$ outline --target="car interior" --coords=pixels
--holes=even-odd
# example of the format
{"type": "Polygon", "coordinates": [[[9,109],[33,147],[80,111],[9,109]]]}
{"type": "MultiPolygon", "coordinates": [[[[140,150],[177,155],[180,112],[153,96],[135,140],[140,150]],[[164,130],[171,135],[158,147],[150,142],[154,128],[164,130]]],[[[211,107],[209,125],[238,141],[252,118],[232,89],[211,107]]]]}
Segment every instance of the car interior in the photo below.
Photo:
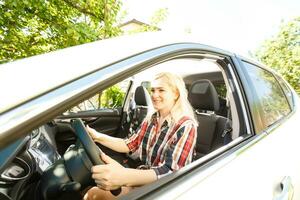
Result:
{"type": "MultiPolygon", "coordinates": [[[[92,165],[98,162],[93,160],[92,144],[83,144],[79,140],[84,131],[81,127],[88,125],[100,132],[116,137],[125,138],[138,131],[139,126],[145,117],[153,108],[149,91],[151,87],[151,76],[161,71],[173,72],[181,75],[185,82],[189,100],[195,112],[199,125],[197,129],[197,140],[193,162],[200,162],[205,161],[207,155],[239,137],[243,126],[242,119],[239,115],[236,97],[233,93],[233,89],[228,80],[231,78],[225,58],[217,57],[209,57],[200,59],[190,58],[179,58],[166,61],[139,72],[113,85],[76,105],[72,105],[63,113],[32,131],[18,143],[25,143],[19,149],[7,150],[7,154],[11,157],[10,162],[1,167],[0,190],[0,199],[61,199],[70,198],[81,199],[85,188],[94,184],[89,170],[92,165]]],[[[126,167],[135,167],[140,164],[135,155],[126,155],[114,152],[98,143],[99,148],[126,167]]]]}

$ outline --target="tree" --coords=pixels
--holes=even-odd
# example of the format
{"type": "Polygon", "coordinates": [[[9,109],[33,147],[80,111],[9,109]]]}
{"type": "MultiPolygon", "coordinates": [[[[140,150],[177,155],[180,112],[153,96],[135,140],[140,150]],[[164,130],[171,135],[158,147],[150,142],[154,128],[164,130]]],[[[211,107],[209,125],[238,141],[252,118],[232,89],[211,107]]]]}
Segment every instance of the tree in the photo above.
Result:
{"type": "Polygon", "coordinates": [[[17,59],[47,52],[71,46],[85,43],[118,35],[120,31],[118,27],[114,26],[117,20],[117,15],[120,9],[121,4],[119,0],[31,0],[0,0],[0,63],[11,61],[17,59]]]}
{"type": "Polygon", "coordinates": [[[293,86],[298,94],[300,94],[300,16],[286,23],[281,25],[279,32],[275,37],[265,41],[263,45],[257,50],[255,56],[263,63],[273,68],[281,74],[282,74],[285,79],[293,86]]]}
{"type": "Polygon", "coordinates": [[[137,29],[129,32],[129,34],[133,34],[143,32],[160,31],[159,26],[167,17],[168,13],[168,9],[166,8],[161,8],[154,12],[154,13],[150,19],[150,23],[149,24],[145,24],[140,27],[137,29]]]}
{"type": "Polygon", "coordinates": [[[150,26],[148,26],[148,29],[150,30],[145,29],[148,31],[157,31],[157,27],[159,27],[159,26],[162,22],[166,20],[168,13],[168,9],[166,8],[161,8],[163,9],[159,9],[156,11],[154,13],[150,20],[150,26]]]}
{"type": "Polygon", "coordinates": [[[125,93],[124,93],[119,85],[113,85],[115,86],[110,87],[104,91],[102,96],[101,97],[101,107],[108,108],[115,108],[119,106],[123,106],[122,105],[125,95],[125,93]]]}

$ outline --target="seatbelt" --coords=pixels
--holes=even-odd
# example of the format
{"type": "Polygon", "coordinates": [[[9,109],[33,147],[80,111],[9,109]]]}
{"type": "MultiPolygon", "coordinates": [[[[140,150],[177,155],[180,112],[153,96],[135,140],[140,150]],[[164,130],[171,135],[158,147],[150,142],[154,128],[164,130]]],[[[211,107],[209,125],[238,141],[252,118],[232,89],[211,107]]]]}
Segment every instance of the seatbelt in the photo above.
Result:
{"type": "Polygon", "coordinates": [[[137,130],[140,124],[138,120],[138,115],[139,117],[141,110],[140,112],[140,108],[136,107],[135,107],[134,111],[133,109],[132,118],[130,124],[129,132],[128,137],[129,137],[137,132],[137,130]]]}
{"type": "Polygon", "coordinates": [[[122,117],[121,130],[122,138],[126,137],[130,137],[128,136],[132,135],[130,129],[131,131],[131,123],[134,117],[135,102],[131,99],[130,98],[129,105],[126,111],[124,111],[122,117]]]}
{"type": "Polygon", "coordinates": [[[231,110],[229,106],[228,108],[227,117],[224,127],[222,135],[224,145],[225,145],[231,142],[232,140],[232,121],[230,120],[231,118],[231,110]]]}

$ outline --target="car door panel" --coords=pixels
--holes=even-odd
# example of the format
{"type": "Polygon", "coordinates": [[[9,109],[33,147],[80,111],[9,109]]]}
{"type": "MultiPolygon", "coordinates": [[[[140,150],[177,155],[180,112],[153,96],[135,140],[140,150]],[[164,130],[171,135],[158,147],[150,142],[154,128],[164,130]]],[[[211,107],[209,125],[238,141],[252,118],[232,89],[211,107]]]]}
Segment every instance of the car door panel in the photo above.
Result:
{"type": "Polygon", "coordinates": [[[88,125],[103,133],[110,134],[110,135],[116,133],[120,126],[121,114],[121,108],[116,109],[110,109],[104,108],[106,109],[102,109],[87,111],[82,111],[75,113],[68,113],[67,115],[63,115],[56,118],[59,120],[63,120],[62,121],[75,119],[76,118],[81,118],[87,126],[88,125]]]}
{"type": "Polygon", "coordinates": [[[101,109],[88,111],[83,111],[76,113],[72,114],[68,114],[69,119],[70,118],[81,118],[85,123],[91,127],[96,129],[96,130],[109,135],[112,135],[116,133],[120,126],[121,114],[121,108],[116,108],[112,109],[106,108],[105,109],[101,109]]]}
{"type": "Polygon", "coordinates": [[[90,127],[94,128],[98,131],[102,133],[104,133],[108,135],[114,135],[117,131],[119,129],[120,123],[121,118],[120,115],[116,115],[112,114],[113,115],[101,115],[96,118],[96,119],[88,121],[87,123],[90,127]]]}
{"type": "MultiPolygon", "coordinates": [[[[298,144],[299,138],[297,131],[292,131],[297,125],[290,120],[276,128],[276,132],[259,136],[260,139],[252,142],[249,146],[243,150],[237,152],[228,163],[224,165],[212,173],[202,181],[197,184],[186,191],[178,199],[190,199],[198,193],[203,199],[237,199],[251,200],[255,199],[260,200],[271,199],[275,199],[282,194],[282,190],[280,187],[286,177],[290,177],[291,185],[294,188],[299,188],[299,174],[300,164],[297,159],[300,148],[298,144]]],[[[299,192],[295,190],[294,192],[293,199],[300,199],[299,192]]]]}

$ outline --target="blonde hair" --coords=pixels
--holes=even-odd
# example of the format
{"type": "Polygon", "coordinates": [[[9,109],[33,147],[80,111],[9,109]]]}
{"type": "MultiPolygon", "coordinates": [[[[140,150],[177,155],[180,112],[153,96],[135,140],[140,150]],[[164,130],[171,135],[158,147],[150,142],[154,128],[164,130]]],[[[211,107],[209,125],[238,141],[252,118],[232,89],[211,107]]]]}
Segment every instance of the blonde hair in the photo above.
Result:
{"type": "Polygon", "coordinates": [[[187,116],[191,118],[195,125],[199,125],[195,117],[193,108],[192,107],[188,100],[188,94],[183,79],[179,76],[175,74],[168,72],[162,72],[155,75],[154,80],[160,79],[163,78],[166,80],[166,84],[176,93],[177,91],[178,97],[176,101],[170,112],[171,118],[173,122],[174,123],[180,120],[183,116],[187,116]]]}

